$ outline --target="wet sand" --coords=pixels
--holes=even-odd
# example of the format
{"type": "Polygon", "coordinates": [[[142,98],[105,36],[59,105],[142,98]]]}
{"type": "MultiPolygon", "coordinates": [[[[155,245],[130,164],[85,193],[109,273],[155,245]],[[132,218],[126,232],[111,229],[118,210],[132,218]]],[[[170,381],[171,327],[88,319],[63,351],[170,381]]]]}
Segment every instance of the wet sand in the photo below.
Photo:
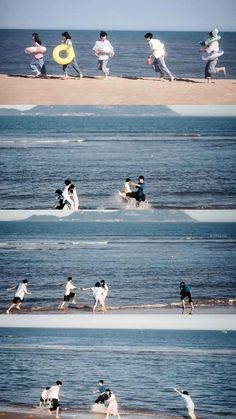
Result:
{"type": "Polygon", "coordinates": [[[203,79],[178,79],[173,82],[167,80],[163,82],[158,79],[152,78],[111,77],[106,80],[101,77],[85,77],[81,80],[75,77],[64,80],[60,77],[56,76],[49,76],[46,78],[35,78],[31,76],[24,76],[18,75],[10,76],[1,74],[0,77],[0,104],[49,105],[56,104],[65,105],[162,105],[203,104],[236,104],[236,80],[228,79],[217,79],[209,84],[203,79]]]}

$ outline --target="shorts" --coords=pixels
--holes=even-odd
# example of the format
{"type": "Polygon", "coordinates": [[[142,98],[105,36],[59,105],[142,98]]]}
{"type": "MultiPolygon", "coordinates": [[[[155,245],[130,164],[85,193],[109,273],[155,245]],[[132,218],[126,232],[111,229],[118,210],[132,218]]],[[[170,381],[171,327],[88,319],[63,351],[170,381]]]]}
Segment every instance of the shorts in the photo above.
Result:
{"type": "Polygon", "coordinates": [[[188,293],[182,292],[181,293],[181,301],[185,299],[187,296],[188,298],[189,303],[192,303],[192,299],[191,292],[186,292],[188,293]]]}
{"type": "Polygon", "coordinates": [[[40,400],[40,402],[46,402],[47,399],[43,399],[41,395],[40,400]]]}
{"type": "Polygon", "coordinates": [[[14,297],[13,299],[13,303],[16,304],[20,303],[21,301],[21,304],[24,300],[24,298],[22,299],[19,297],[14,297]]]}
{"type": "Polygon", "coordinates": [[[57,410],[57,409],[60,405],[58,399],[52,399],[51,402],[52,405],[49,410],[52,411],[57,410]]]}
{"type": "Polygon", "coordinates": [[[69,295],[64,295],[64,301],[67,302],[71,299],[73,299],[75,297],[75,293],[71,292],[70,293],[69,295]]]}

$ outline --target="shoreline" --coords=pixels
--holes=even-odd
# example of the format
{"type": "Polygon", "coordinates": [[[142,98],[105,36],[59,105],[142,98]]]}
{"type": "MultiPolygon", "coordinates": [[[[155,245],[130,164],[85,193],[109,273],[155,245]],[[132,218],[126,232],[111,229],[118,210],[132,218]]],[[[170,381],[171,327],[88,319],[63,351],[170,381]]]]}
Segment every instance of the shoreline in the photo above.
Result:
{"type": "Polygon", "coordinates": [[[1,104],[12,105],[54,105],[58,104],[63,105],[104,105],[109,106],[114,105],[192,105],[204,105],[208,104],[219,105],[224,105],[235,104],[236,90],[236,80],[232,79],[214,79],[211,83],[207,83],[204,78],[200,79],[185,79],[177,78],[174,82],[164,81],[160,81],[160,79],[149,77],[134,78],[122,76],[120,77],[110,76],[106,81],[103,77],[95,76],[86,76],[81,80],[75,77],[71,77],[65,80],[58,76],[49,76],[46,78],[35,78],[31,76],[23,75],[12,75],[0,74],[0,90],[1,104]],[[20,98],[19,91],[21,92],[20,98]]]}

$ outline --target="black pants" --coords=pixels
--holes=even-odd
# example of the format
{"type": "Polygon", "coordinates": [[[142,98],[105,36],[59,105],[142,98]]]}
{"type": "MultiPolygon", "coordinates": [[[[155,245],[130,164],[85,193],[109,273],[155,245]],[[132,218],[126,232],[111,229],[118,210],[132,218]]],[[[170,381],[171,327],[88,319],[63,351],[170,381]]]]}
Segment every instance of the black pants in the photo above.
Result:
{"type": "Polygon", "coordinates": [[[51,403],[52,401],[52,408],[51,406],[49,410],[52,411],[57,410],[57,409],[60,405],[58,401],[58,399],[52,399],[51,403]]]}
{"type": "Polygon", "coordinates": [[[126,193],[126,196],[131,198],[135,198],[137,202],[145,201],[145,194],[141,193],[137,191],[138,192],[132,192],[126,193]]]}
{"type": "Polygon", "coordinates": [[[108,400],[108,395],[106,394],[101,394],[95,401],[95,403],[100,403],[104,404],[105,401],[108,400]]]}

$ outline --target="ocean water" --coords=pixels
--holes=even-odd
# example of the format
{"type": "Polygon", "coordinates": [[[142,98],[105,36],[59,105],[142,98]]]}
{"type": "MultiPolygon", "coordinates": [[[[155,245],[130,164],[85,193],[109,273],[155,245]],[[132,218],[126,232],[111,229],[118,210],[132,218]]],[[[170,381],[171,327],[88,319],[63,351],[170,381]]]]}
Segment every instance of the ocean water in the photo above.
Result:
{"type": "Polygon", "coordinates": [[[5,406],[18,406],[19,410],[23,405],[34,406],[38,403],[41,392],[45,386],[52,385],[59,379],[63,382],[61,404],[64,409],[89,410],[95,398],[91,391],[96,390],[98,380],[103,379],[116,395],[122,412],[150,413],[157,414],[163,412],[162,418],[184,417],[186,410],[184,402],[172,389],[173,387],[188,390],[195,404],[196,414],[199,418],[234,419],[235,397],[234,385],[236,377],[235,373],[236,333],[185,331],[142,331],[108,330],[104,331],[90,330],[22,329],[0,329],[0,353],[2,364],[0,374],[1,382],[0,405],[5,406]]]}
{"type": "MultiPolygon", "coordinates": [[[[115,57],[110,60],[110,65],[111,74],[115,76],[140,77],[153,77],[155,74],[151,66],[146,65],[146,59],[150,51],[148,45],[144,39],[145,31],[109,31],[109,39],[114,47],[115,51],[115,57]]],[[[176,77],[204,77],[204,71],[205,63],[201,58],[199,51],[199,42],[207,38],[209,33],[199,32],[154,32],[155,37],[157,37],[165,44],[168,55],[166,59],[167,65],[176,77]]],[[[9,74],[31,74],[30,65],[31,58],[24,53],[25,48],[32,45],[32,39],[31,35],[36,29],[34,30],[0,30],[1,42],[0,52],[1,54],[0,73],[9,74]]],[[[99,36],[99,31],[81,31],[70,31],[73,43],[79,62],[82,71],[86,76],[99,75],[96,68],[97,62],[92,51],[94,45],[99,36]]],[[[41,37],[43,43],[47,48],[45,59],[47,73],[57,75],[62,74],[62,67],[57,64],[53,61],[52,54],[53,48],[61,43],[61,34],[65,27],[60,30],[41,30],[37,29],[41,37]]],[[[225,52],[219,62],[227,68],[227,78],[236,78],[236,59],[235,54],[236,32],[231,33],[222,32],[222,39],[220,45],[225,52]]],[[[71,75],[75,71],[71,69],[71,75]]]]}
{"type": "MultiPolygon", "coordinates": [[[[110,290],[107,300],[108,307],[114,308],[158,306],[166,306],[180,302],[179,283],[183,279],[191,286],[194,303],[205,305],[234,304],[236,295],[235,271],[236,267],[235,249],[236,235],[236,224],[204,223],[175,223],[135,222],[118,222],[114,221],[94,222],[0,222],[1,233],[0,252],[1,277],[0,282],[0,302],[1,310],[5,310],[14,296],[14,291],[8,292],[7,288],[14,286],[22,279],[27,278],[32,295],[26,297],[23,309],[27,311],[57,309],[63,299],[64,285],[69,275],[73,277],[75,284],[85,288],[93,286],[97,280],[105,279],[109,286],[110,290]]],[[[82,291],[78,291],[78,307],[92,307],[93,297],[82,291]]]]}
{"type": "Polygon", "coordinates": [[[108,116],[98,115],[90,110],[90,114],[74,115],[68,114],[58,115],[50,114],[50,107],[45,107],[43,115],[0,116],[0,142],[1,154],[0,158],[1,172],[0,208],[14,208],[43,209],[51,208],[55,202],[54,194],[56,189],[63,188],[64,180],[70,177],[77,187],[81,208],[95,209],[100,208],[123,208],[124,204],[117,195],[128,175],[134,182],[141,173],[146,178],[146,195],[150,208],[189,208],[193,207],[220,208],[235,208],[236,180],[235,158],[236,154],[236,118],[180,117],[168,110],[170,116],[148,116],[145,112],[135,116],[113,114],[108,116]]]}

